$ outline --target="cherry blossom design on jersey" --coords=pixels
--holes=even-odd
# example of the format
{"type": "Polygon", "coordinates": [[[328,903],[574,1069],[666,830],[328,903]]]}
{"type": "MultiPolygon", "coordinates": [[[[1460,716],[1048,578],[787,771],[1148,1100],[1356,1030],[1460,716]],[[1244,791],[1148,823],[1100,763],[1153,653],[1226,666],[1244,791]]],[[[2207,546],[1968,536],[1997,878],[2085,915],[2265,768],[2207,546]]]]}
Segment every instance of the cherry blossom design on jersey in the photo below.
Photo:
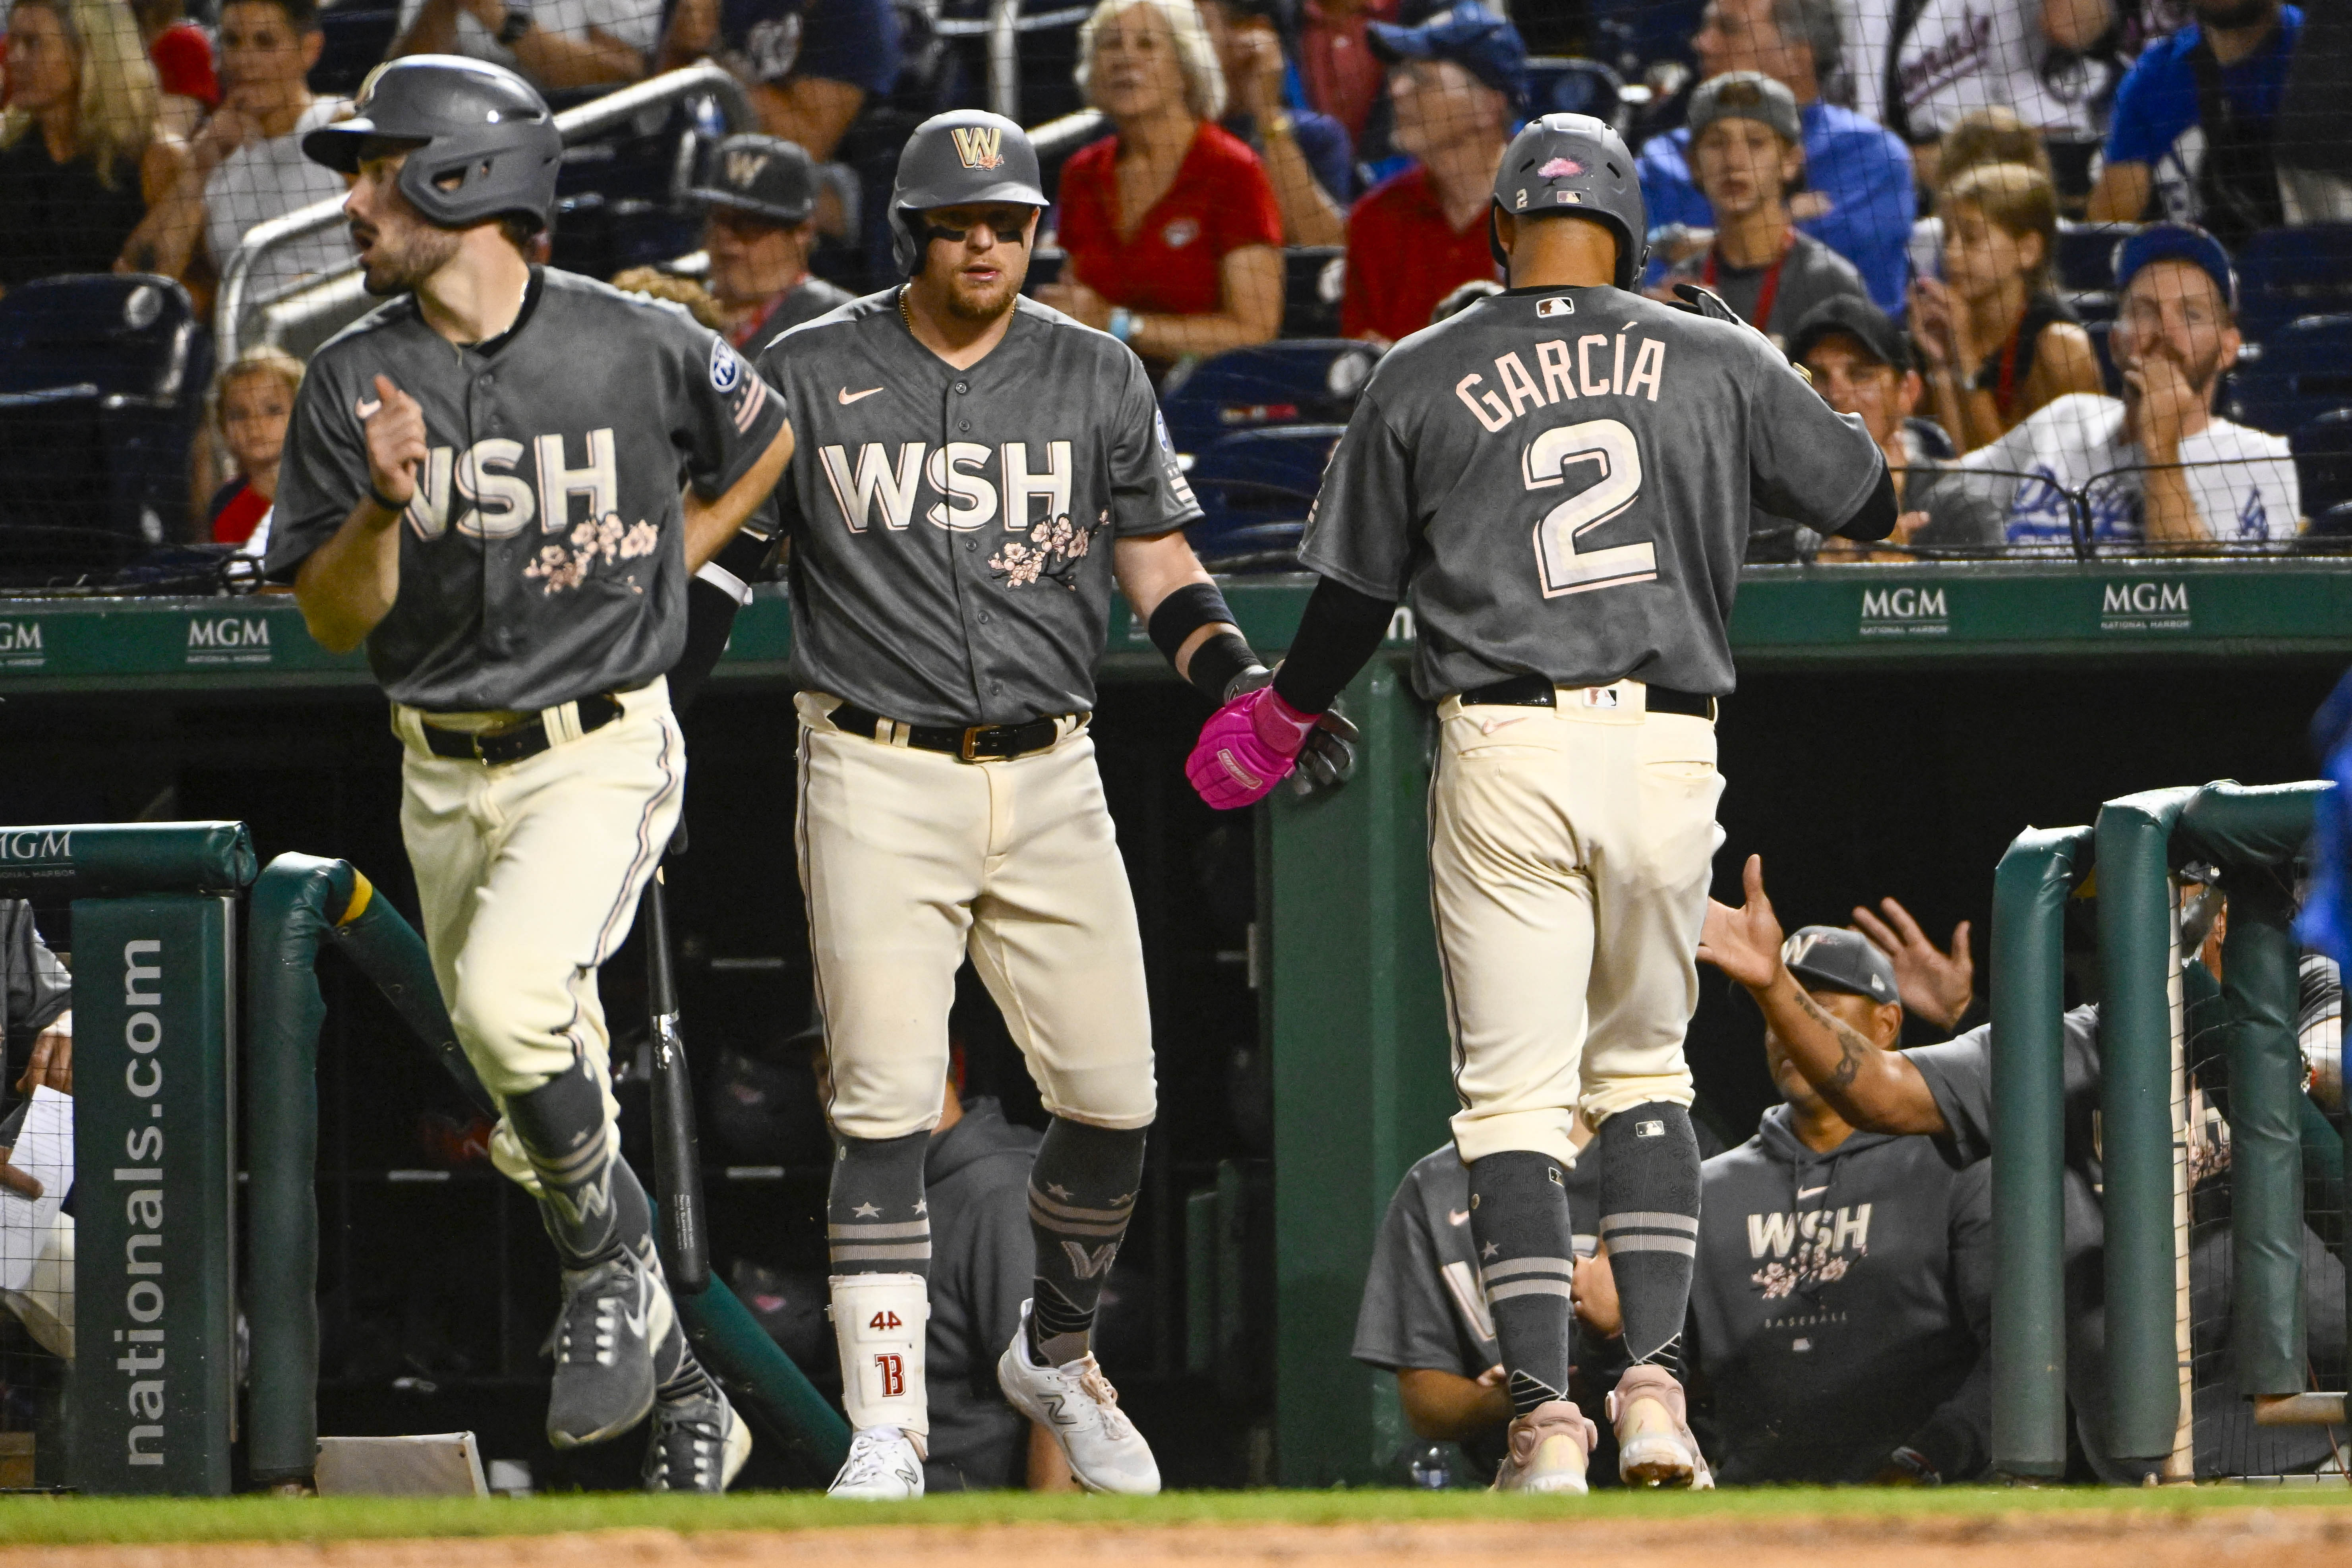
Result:
{"type": "Polygon", "coordinates": [[[1087,555],[1093,536],[1109,524],[1107,509],[1091,527],[1079,530],[1066,515],[1039,522],[1031,529],[1027,541],[1012,540],[988,560],[989,568],[1012,589],[1044,582],[1053,582],[1075,593],[1078,588],[1075,576],[1078,563],[1087,555]]]}
{"type": "Polygon", "coordinates": [[[583,521],[572,530],[568,544],[551,543],[542,546],[537,557],[524,566],[525,577],[541,582],[543,594],[551,595],[580,587],[600,558],[606,564],[651,555],[658,542],[658,531],[651,522],[641,520],[633,525],[625,525],[617,513],[608,513],[600,521],[583,521]]]}
{"type": "Polygon", "coordinates": [[[1827,1235],[1799,1245],[1786,1260],[1773,1259],[1749,1277],[1766,1300],[1785,1298],[1798,1291],[1808,1291],[1843,1278],[1854,1264],[1868,1255],[1866,1244],[1844,1252],[1835,1251],[1827,1235]]]}

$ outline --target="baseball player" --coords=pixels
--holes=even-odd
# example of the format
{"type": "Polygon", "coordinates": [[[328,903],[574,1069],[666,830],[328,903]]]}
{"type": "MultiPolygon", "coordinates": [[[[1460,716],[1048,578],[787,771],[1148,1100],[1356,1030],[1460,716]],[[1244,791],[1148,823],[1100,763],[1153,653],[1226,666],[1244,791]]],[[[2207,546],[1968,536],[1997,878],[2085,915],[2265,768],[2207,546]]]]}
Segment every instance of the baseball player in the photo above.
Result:
{"type": "Polygon", "coordinates": [[[1581,1492],[1595,1430],[1568,1400],[1573,1239],[1562,1183],[1577,1110],[1599,1128],[1601,1241],[1612,1256],[1632,1363],[1609,1405],[1628,1481],[1704,1485],[1702,1462],[1685,1425],[1678,1359],[1695,1248],[1700,1174],[1683,1037],[1696,998],[1694,961],[1717,840],[1715,715],[1735,679],[1726,633],[1753,503],[1828,532],[1882,539],[1897,518],[1885,463],[1858,421],[1833,414],[1767,341],[1694,289],[1695,314],[1630,293],[1644,262],[1645,215],[1628,149],[1597,120],[1555,112],[1523,129],[1498,170],[1489,226],[1513,287],[1397,345],[1371,378],[1327,473],[1300,554],[1321,579],[1275,682],[1230,701],[1206,726],[1187,771],[1211,805],[1240,807],[1272,789],[1321,712],[1378,646],[1397,601],[1411,602],[1421,627],[1414,679],[1443,725],[1430,806],[1433,900],[1454,1044],[1456,1148],[1471,1174],[1471,1221],[1516,1414],[1497,1489],[1581,1492]]]}
{"type": "MultiPolygon", "coordinates": [[[[1052,1118],[1028,1185],[1038,1263],[1033,1300],[996,1369],[1007,1400],[1058,1439],[1079,1482],[1097,1492],[1156,1492],[1159,1470],[1089,1350],[1094,1312],[1137,1197],[1156,1089],[1137,916],[1087,732],[1114,583],[1181,675],[1217,703],[1267,676],[1180,531],[1201,513],[1173,457],[1140,361],[1118,342],[1019,295],[1045,197],[1032,144],[1010,120],[962,110],[926,121],[903,149],[890,200],[897,259],[908,280],[783,334],[758,360],[794,411],[799,446],[776,500],[789,550],[800,728],[796,836],[832,1071],[831,1308],[855,1439],[834,1495],[880,1500],[920,1495],[927,1422],[923,1361],[930,1237],[922,1194],[925,1149],[940,1111],[954,974],[968,951],[1023,1050],[1052,1118]]],[[[1343,737],[1327,730],[1310,769],[1328,783],[1346,763],[1343,737]]]]}
{"type": "Polygon", "coordinates": [[[551,211],[562,140],[538,92],[501,67],[429,54],[393,61],[370,75],[352,118],[307,135],[305,155],[355,178],[345,206],[369,290],[390,301],[328,343],[310,363],[289,431],[267,573],[291,582],[312,636],[337,651],[365,642],[404,750],[402,823],[438,982],[467,1056],[502,1107],[492,1159],[536,1198],[563,1270],[547,1436],[560,1448],[609,1440],[654,1415],[644,1479],[650,1489],[721,1490],[749,1453],[749,1433],[692,1356],[659,1274],[646,1194],[620,1156],[595,971],[620,943],[679,812],[685,758],[662,679],[682,649],[687,574],[732,533],[772,486],[792,445],[780,403],[727,343],[676,310],[526,262],[524,247],[551,211]]]}

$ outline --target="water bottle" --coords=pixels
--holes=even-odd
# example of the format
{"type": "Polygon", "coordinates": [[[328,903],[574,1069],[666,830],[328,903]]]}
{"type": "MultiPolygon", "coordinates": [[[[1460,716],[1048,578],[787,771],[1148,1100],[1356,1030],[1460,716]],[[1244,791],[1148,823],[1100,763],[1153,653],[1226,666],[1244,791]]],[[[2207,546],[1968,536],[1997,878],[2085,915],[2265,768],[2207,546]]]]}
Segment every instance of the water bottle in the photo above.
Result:
{"type": "Polygon", "coordinates": [[[1452,1479],[1449,1454],[1444,1445],[1431,1444],[1418,1449],[1411,1459],[1409,1472],[1411,1485],[1416,1489],[1440,1490],[1449,1489],[1452,1479]]]}

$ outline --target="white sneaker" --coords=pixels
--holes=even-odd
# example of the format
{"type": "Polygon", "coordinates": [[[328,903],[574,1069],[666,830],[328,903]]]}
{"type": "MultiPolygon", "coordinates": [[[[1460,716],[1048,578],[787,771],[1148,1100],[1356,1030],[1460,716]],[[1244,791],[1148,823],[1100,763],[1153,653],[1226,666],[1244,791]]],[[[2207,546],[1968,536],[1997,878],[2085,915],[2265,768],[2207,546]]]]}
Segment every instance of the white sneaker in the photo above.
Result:
{"type": "Polygon", "coordinates": [[[900,1501],[919,1499],[925,1494],[922,1455],[915,1441],[898,1427],[871,1427],[856,1431],[845,1464],[828,1489],[828,1497],[871,1501],[900,1501]]]}
{"type": "Polygon", "coordinates": [[[1713,1490],[1712,1476],[1700,1447],[1686,1424],[1685,1394],[1679,1383],[1659,1366],[1641,1364],[1629,1368],[1608,1398],[1607,1408],[1619,1442],[1621,1478],[1627,1485],[1713,1490]]]}
{"type": "Polygon", "coordinates": [[[1001,1389],[1013,1407],[1055,1436],[1080,1485],[1091,1492],[1153,1496],[1160,1490],[1160,1474],[1147,1442],[1118,1406],[1117,1393],[1090,1353],[1062,1367],[1039,1367],[1030,1358],[1027,1335],[1032,1303],[1024,1301],[1015,1335],[997,1364],[1001,1389]]]}
{"type": "Polygon", "coordinates": [[[1590,1453],[1597,1439],[1597,1430],[1571,1402],[1552,1399],[1511,1422],[1507,1430],[1507,1451],[1490,1489],[1496,1492],[1584,1495],[1589,1490],[1587,1476],[1590,1453]]]}

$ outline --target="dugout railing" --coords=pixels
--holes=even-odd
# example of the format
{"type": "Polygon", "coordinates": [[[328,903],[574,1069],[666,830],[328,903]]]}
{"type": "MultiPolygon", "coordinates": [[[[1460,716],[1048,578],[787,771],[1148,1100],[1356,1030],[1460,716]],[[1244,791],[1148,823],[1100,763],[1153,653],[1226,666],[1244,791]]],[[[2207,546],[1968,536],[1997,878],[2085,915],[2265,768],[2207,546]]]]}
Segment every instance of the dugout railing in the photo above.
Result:
{"type": "Polygon", "coordinates": [[[2057,1478],[2067,1472],[2069,1332],[2064,1232],[2063,928],[2066,905],[2095,876],[2102,1007],[2098,1149],[2103,1186],[2106,1450],[2120,1458],[2158,1462],[2169,1479],[2193,1479],[2189,1290],[2190,1132],[2179,870],[2218,882],[2230,901],[2221,973],[2232,1168],[2231,1346],[2237,1395],[2253,1401],[2257,1421],[2342,1422],[2345,1396],[2311,1391],[2303,1287],[2305,1066],[2297,1046],[2293,873],[2326,783],[2250,787],[2228,782],[2128,795],[2105,804],[2095,826],[2027,830],[2013,842],[1995,874],[1993,946],[1994,1212],[1999,1269],[1993,1312],[1993,1460],[1997,1471],[2021,1478],[2057,1478]]]}

